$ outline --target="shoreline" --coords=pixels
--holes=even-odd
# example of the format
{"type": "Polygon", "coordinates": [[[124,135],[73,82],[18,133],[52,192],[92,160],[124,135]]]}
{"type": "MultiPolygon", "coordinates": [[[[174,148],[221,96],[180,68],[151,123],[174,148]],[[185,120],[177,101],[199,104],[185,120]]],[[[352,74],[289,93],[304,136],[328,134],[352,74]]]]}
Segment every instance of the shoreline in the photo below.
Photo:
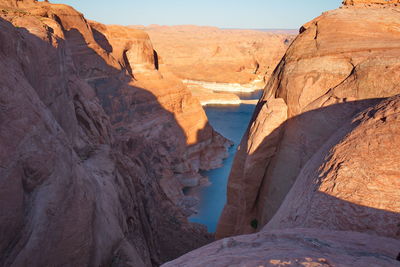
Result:
{"type": "Polygon", "coordinates": [[[235,100],[221,100],[216,99],[212,100],[200,101],[200,102],[202,106],[215,105],[239,105],[243,104],[250,105],[257,105],[258,101],[259,101],[258,99],[250,100],[241,100],[243,99],[235,100]]]}
{"type": "Polygon", "coordinates": [[[232,105],[237,106],[242,104],[255,105],[258,103],[258,99],[249,99],[245,96],[241,96],[241,94],[252,94],[260,90],[263,87],[259,85],[260,80],[255,80],[251,83],[245,85],[226,83],[205,82],[201,81],[194,81],[184,80],[183,82],[192,93],[199,101],[202,106],[215,105],[232,105]]]}
{"type": "Polygon", "coordinates": [[[191,87],[195,87],[200,86],[206,89],[214,91],[229,92],[251,93],[261,89],[265,86],[262,84],[263,80],[261,79],[256,79],[251,82],[247,84],[231,83],[225,83],[209,82],[193,80],[182,80],[183,83],[190,88],[191,87]]]}

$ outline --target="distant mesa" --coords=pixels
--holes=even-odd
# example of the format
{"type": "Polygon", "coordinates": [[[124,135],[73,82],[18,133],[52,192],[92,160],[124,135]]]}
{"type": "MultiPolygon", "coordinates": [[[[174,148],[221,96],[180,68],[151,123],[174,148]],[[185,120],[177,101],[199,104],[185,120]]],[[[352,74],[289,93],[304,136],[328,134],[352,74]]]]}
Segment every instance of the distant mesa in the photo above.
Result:
{"type": "Polygon", "coordinates": [[[231,100],[227,100],[227,92],[250,92],[262,89],[285,51],[295,37],[294,31],[268,30],[220,29],[215,27],[188,25],[168,26],[151,25],[142,29],[148,33],[158,54],[163,59],[160,68],[164,73],[170,73],[182,80],[197,97],[205,96],[208,89],[208,97],[199,99],[203,103],[228,103],[237,104],[238,100],[234,100],[235,96],[231,94],[231,100]],[[214,91],[224,91],[225,94],[213,94],[214,91]],[[202,86],[201,95],[198,91],[202,86]]]}

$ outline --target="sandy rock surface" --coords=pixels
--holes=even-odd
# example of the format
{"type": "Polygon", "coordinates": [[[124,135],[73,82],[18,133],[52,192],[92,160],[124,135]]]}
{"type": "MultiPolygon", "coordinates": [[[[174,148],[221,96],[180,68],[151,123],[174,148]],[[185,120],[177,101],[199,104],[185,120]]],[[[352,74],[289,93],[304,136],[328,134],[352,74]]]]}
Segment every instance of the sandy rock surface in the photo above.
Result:
{"type": "Polygon", "coordinates": [[[231,237],[215,242],[200,249],[191,252],[171,262],[161,265],[165,267],[194,267],[211,266],[220,267],[231,266],[240,267],[247,266],[251,267],[268,266],[299,266],[319,267],[342,266],[379,266],[386,267],[399,266],[399,262],[395,260],[400,242],[394,239],[372,236],[355,232],[331,231],[316,229],[295,228],[287,230],[275,230],[248,235],[231,237]]]}
{"type": "MultiPolygon", "coordinates": [[[[255,219],[259,222],[258,227],[265,225],[274,215],[280,206],[305,165],[340,127],[353,120],[355,115],[379,102],[381,98],[389,97],[400,93],[399,80],[400,61],[399,28],[400,14],[398,8],[389,5],[384,7],[344,8],[327,12],[302,27],[302,32],[290,47],[267,84],[262,100],[257,107],[248,131],[243,139],[232,170],[228,187],[228,201],[220,221],[217,233],[219,237],[255,232],[249,223],[255,219]],[[282,108],[288,111],[282,113],[282,108]]],[[[368,156],[375,158],[370,150],[368,156]]]]}

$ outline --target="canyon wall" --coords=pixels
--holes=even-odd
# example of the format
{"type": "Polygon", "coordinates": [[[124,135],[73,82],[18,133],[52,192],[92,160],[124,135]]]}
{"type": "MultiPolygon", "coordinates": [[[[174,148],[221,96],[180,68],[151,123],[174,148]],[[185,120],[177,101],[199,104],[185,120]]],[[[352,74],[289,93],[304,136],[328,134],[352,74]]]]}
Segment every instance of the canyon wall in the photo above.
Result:
{"type": "Polygon", "coordinates": [[[87,21],[82,14],[68,6],[34,1],[11,1],[1,0],[0,5],[0,67],[1,71],[0,94],[0,266],[156,266],[211,241],[204,227],[188,223],[182,189],[189,181],[191,185],[198,184],[198,170],[219,166],[230,143],[211,128],[199,103],[179,80],[169,78],[158,71],[157,58],[147,34],[141,31],[87,21]]]}
{"type": "Polygon", "coordinates": [[[299,174],[294,184],[277,213],[258,233],[231,237],[223,239],[191,252],[163,266],[272,266],[398,266],[400,262],[400,208],[399,181],[400,167],[399,139],[400,127],[400,94],[390,98],[380,100],[341,125],[309,160],[299,174]]]}
{"type": "Polygon", "coordinates": [[[255,228],[250,225],[251,221],[258,220],[258,230],[273,217],[304,166],[337,129],[359,112],[373,104],[381,98],[391,96],[400,93],[398,72],[400,67],[399,29],[398,25],[399,17],[398,8],[389,6],[385,8],[377,7],[363,8],[344,6],[344,8],[328,12],[301,27],[302,33],[298,36],[281,61],[267,85],[248,130],[243,139],[231,173],[228,188],[228,202],[224,210],[218,230],[219,237],[255,232],[255,228]]]}
{"type": "MultiPolygon", "coordinates": [[[[141,136],[150,141],[154,145],[153,150],[158,151],[160,160],[165,161],[158,169],[164,187],[170,198],[179,200],[182,196],[181,191],[182,186],[194,186],[198,185],[202,177],[198,174],[198,170],[209,170],[220,166],[231,143],[213,130],[209,124],[205,113],[197,99],[193,97],[189,90],[175,76],[158,71],[158,57],[147,34],[143,31],[116,25],[105,25],[95,22],[90,22],[94,32],[94,37],[105,47],[112,47],[110,53],[118,62],[122,66],[127,66],[128,84],[122,85],[120,81],[125,78],[116,75],[110,83],[110,78],[104,81],[103,75],[88,78],[90,84],[96,89],[106,111],[110,115],[111,121],[118,133],[119,139],[130,146],[133,139],[139,140],[141,136]],[[177,186],[175,182],[179,182],[181,186],[177,186]],[[115,91],[120,91],[116,96],[115,91]],[[115,87],[114,91],[109,87],[115,87]]],[[[124,150],[134,156],[142,152],[129,149],[126,145],[124,150]]]]}
{"type": "Polygon", "coordinates": [[[375,1],[364,1],[367,5],[349,4],[347,0],[342,8],[324,13],[301,28],[301,32],[286,53],[268,83],[237,154],[228,184],[228,200],[217,228],[217,238],[226,238],[190,253],[164,266],[265,266],[399,266],[400,254],[400,165],[399,142],[400,126],[400,45],[400,8],[390,3],[377,5],[375,1]]]}

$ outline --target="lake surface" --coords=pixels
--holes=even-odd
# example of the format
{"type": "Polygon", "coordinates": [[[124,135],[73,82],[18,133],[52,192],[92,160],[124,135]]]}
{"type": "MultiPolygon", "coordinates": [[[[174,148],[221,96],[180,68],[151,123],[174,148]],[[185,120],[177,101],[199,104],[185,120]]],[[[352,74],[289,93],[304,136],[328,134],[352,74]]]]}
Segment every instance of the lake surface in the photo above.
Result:
{"type": "MultiPolygon", "coordinates": [[[[217,224],[223,208],[226,202],[226,194],[228,178],[236,151],[242,137],[246,130],[256,105],[242,105],[238,106],[220,105],[211,105],[204,108],[210,123],[214,128],[217,131],[227,138],[234,142],[234,146],[229,149],[229,157],[224,162],[223,167],[213,170],[200,173],[209,178],[211,185],[203,187],[191,188],[185,190],[185,194],[195,196],[200,199],[200,203],[196,208],[199,212],[189,218],[190,221],[203,224],[207,226],[209,232],[215,232],[217,224]]],[[[262,93],[262,89],[253,93],[239,93],[240,99],[259,99],[262,93]]]]}

